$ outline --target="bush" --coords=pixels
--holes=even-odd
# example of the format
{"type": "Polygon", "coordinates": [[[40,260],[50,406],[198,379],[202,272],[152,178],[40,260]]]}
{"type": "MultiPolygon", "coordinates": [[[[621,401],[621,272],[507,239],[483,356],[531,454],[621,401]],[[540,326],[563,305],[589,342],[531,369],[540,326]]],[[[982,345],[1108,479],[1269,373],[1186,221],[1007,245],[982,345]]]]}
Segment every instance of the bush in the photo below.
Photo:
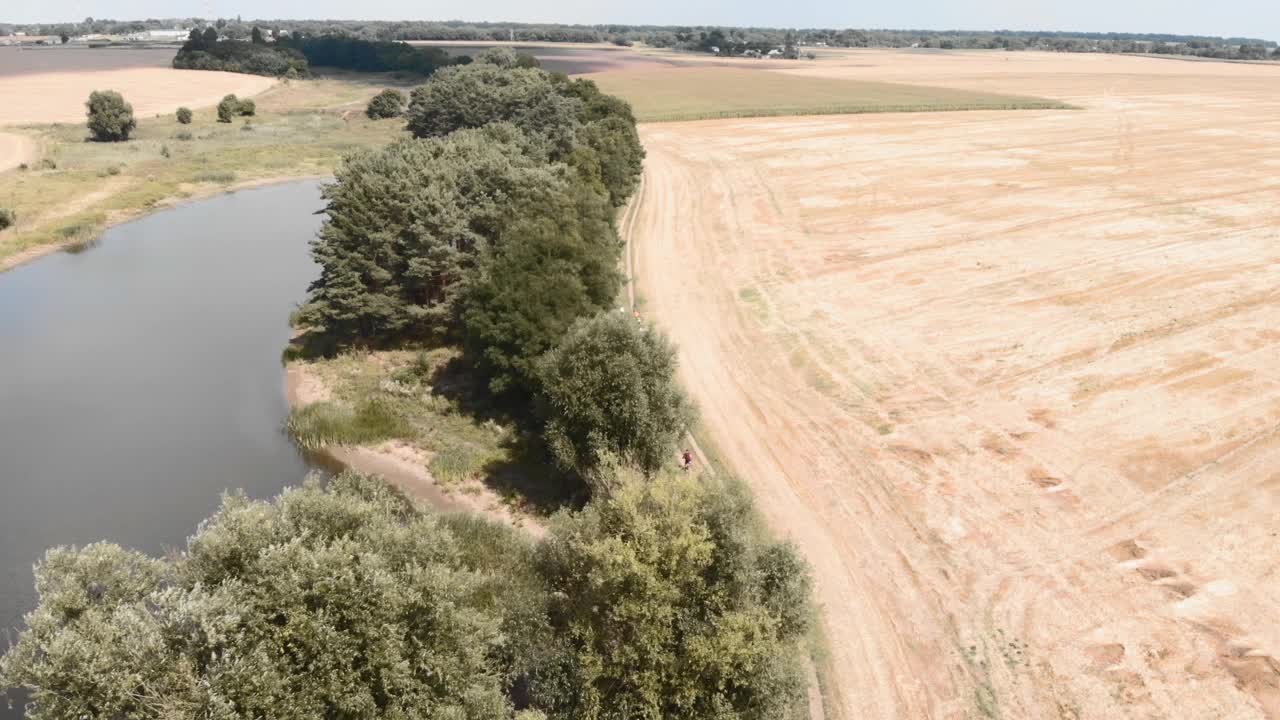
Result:
{"type": "Polygon", "coordinates": [[[372,119],[377,119],[397,117],[402,114],[406,99],[403,93],[394,89],[384,89],[370,100],[366,109],[366,115],[372,119]]]}
{"type": "Polygon", "coordinates": [[[174,135],[175,139],[182,141],[190,141],[194,138],[191,132],[185,131],[180,131],[174,135]]]}
{"type": "Polygon", "coordinates": [[[530,686],[532,704],[557,720],[627,720],[637,718],[776,720],[808,718],[802,642],[812,617],[810,576],[807,566],[791,546],[770,540],[744,486],[666,474],[649,482],[623,470],[609,495],[596,497],[582,512],[558,517],[537,556],[537,567],[548,592],[553,641],[534,665],[530,686]]]}
{"type": "Polygon", "coordinates": [[[103,142],[125,141],[136,127],[132,106],[126,102],[118,92],[109,91],[94,91],[87,102],[88,127],[94,139],[103,142]]]}
{"type": "Polygon", "coordinates": [[[244,99],[239,102],[237,109],[237,114],[241,116],[256,116],[256,104],[254,100],[250,99],[244,99]]]}
{"type": "MultiPolygon", "coordinates": [[[[513,712],[505,687],[509,673],[497,659],[508,653],[503,605],[492,598],[509,596],[507,580],[481,565],[490,553],[464,554],[451,528],[381,481],[344,473],[322,490],[315,479],[266,503],[228,494],[217,514],[200,526],[181,556],[160,561],[107,543],[51,550],[36,570],[38,603],[17,641],[0,662],[0,687],[27,687],[32,720],[81,717],[268,717],[290,720],[317,718],[512,718],[513,712]]],[[[521,540],[504,529],[470,530],[511,555],[520,552],[521,540]]]]}
{"type": "Polygon", "coordinates": [[[16,223],[17,217],[16,213],[13,209],[0,207],[0,230],[7,229],[16,223]]]}
{"type": "Polygon", "coordinates": [[[239,110],[240,103],[237,97],[233,94],[227,94],[219,103],[217,107],[217,121],[221,123],[230,123],[239,110]]]}
{"type": "Polygon", "coordinates": [[[651,475],[672,459],[676,441],[687,431],[693,411],[675,379],[675,350],[661,333],[621,312],[607,312],[575,324],[558,346],[540,361],[541,413],[545,420],[544,438],[558,466],[586,478],[604,462],[614,457],[651,475]]]}
{"type": "Polygon", "coordinates": [[[179,107],[176,112],[176,119],[181,124],[191,124],[193,117],[193,113],[188,107],[179,107]]]}

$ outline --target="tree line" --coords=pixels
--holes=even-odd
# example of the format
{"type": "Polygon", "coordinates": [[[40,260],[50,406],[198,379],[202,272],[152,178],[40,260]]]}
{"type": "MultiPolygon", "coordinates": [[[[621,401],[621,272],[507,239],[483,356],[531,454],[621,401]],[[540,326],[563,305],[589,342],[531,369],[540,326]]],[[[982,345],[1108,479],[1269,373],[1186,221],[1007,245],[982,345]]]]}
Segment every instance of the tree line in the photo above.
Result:
{"type": "MultiPolygon", "coordinates": [[[[1280,59],[1280,49],[1276,42],[1256,38],[1146,33],[1114,33],[993,30],[985,31],[879,30],[865,29],[626,25],[622,24],[585,25],[447,21],[258,20],[246,23],[237,18],[211,21],[227,39],[248,39],[254,26],[285,34],[334,35],[379,41],[436,40],[487,42],[491,41],[644,43],[652,46],[704,51],[710,47],[737,48],[736,52],[786,47],[789,32],[798,46],[804,46],[1030,50],[1065,52],[1146,53],[1186,55],[1224,59],[1280,59]]],[[[203,26],[211,22],[200,18],[186,18],[121,22],[88,18],[83,23],[32,25],[0,25],[0,33],[20,31],[52,35],[89,32],[127,33],[160,28],[203,26]]]]}
{"type": "Polygon", "coordinates": [[[366,72],[401,72],[427,76],[445,66],[470,63],[472,58],[465,56],[454,57],[440,48],[416,47],[403,42],[377,41],[342,35],[311,36],[299,33],[281,35],[272,30],[273,41],[257,25],[252,28],[249,41],[220,37],[217,27],[210,26],[202,30],[192,29],[187,40],[175,55],[172,66],[181,69],[216,70],[282,77],[296,77],[305,74],[312,65],[366,72]]]}

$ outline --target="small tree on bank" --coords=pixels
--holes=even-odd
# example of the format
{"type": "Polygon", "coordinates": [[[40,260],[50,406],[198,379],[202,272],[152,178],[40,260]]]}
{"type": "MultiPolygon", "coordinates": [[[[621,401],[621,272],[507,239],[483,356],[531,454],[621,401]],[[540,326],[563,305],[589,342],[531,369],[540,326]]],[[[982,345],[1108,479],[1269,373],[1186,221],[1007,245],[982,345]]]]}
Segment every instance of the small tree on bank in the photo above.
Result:
{"type": "Polygon", "coordinates": [[[181,124],[191,124],[193,117],[193,113],[189,108],[181,107],[176,110],[176,119],[181,124]]]}
{"type": "Polygon", "coordinates": [[[250,99],[240,100],[238,104],[237,113],[241,116],[256,116],[256,104],[254,100],[250,99]]]}
{"type": "Polygon", "coordinates": [[[403,93],[398,90],[388,88],[375,95],[369,102],[366,109],[366,115],[372,119],[378,119],[398,117],[402,114],[406,99],[403,93]]]}
{"type": "Polygon", "coordinates": [[[16,223],[17,216],[15,211],[9,208],[0,207],[0,230],[6,229],[16,223]]]}
{"type": "Polygon", "coordinates": [[[88,128],[95,140],[103,142],[112,142],[128,140],[130,133],[137,127],[132,108],[117,91],[93,91],[87,102],[88,128]]]}
{"type": "Polygon", "coordinates": [[[651,475],[670,460],[677,440],[688,428],[694,412],[675,379],[676,360],[674,348],[661,333],[623,313],[607,312],[575,324],[557,347],[544,357],[539,366],[546,442],[559,467],[586,477],[612,456],[651,475]]]}

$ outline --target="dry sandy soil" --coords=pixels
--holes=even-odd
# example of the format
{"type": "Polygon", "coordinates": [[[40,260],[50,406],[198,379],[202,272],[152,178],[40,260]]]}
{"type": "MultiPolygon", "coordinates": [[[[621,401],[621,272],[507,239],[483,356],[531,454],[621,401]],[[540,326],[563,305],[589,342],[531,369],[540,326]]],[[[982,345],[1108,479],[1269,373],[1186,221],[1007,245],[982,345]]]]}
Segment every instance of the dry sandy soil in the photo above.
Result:
{"type": "Polygon", "coordinates": [[[0,76],[0,97],[16,101],[0,103],[0,126],[60,122],[79,122],[84,120],[86,99],[93,90],[118,90],[133,107],[136,115],[141,116],[172,112],[179,106],[200,107],[214,105],[227,93],[251,97],[275,84],[275,79],[244,74],[148,67],[87,72],[47,72],[0,76]]]}
{"type": "Polygon", "coordinates": [[[860,52],[795,67],[797,72],[1045,96],[1074,103],[1084,110],[861,116],[720,121],[646,126],[641,130],[649,155],[632,241],[643,307],[681,346],[681,372],[722,455],[751,483],[774,526],[797,541],[813,564],[830,643],[835,704],[849,720],[944,718],[1167,718],[1251,720],[1280,718],[1280,205],[1280,68],[1075,55],[860,52]]]}

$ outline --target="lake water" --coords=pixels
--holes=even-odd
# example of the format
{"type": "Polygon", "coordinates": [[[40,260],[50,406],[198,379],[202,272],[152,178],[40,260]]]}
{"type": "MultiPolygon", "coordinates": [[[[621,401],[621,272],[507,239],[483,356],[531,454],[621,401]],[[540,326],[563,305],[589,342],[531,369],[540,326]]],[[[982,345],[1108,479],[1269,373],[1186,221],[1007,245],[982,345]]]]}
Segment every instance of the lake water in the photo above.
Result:
{"type": "MultiPolygon", "coordinates": [[[[105,539],[152,554],[183,545],[200,520],[215,511],[225,490],[242,488],[252,497],[266,498],[304,479],[309,467],[282,430],[287,412],[280,355],[289,337],[288,317],[319,270],[309,259],[308,244],[321,223],[318,182],[302,182],[250,190],[176,207],[109,230],[97,245],[80,254],[56,254],[0,275],[0,626],[12,637],[35,602],[31,567],[49,546],[85,544],[105,539]]],[[[0,718],[20,718],[0,702],[0,718]]],[[[0,650],[7,649],[10,641],[0,632],[0,650]]]]}

